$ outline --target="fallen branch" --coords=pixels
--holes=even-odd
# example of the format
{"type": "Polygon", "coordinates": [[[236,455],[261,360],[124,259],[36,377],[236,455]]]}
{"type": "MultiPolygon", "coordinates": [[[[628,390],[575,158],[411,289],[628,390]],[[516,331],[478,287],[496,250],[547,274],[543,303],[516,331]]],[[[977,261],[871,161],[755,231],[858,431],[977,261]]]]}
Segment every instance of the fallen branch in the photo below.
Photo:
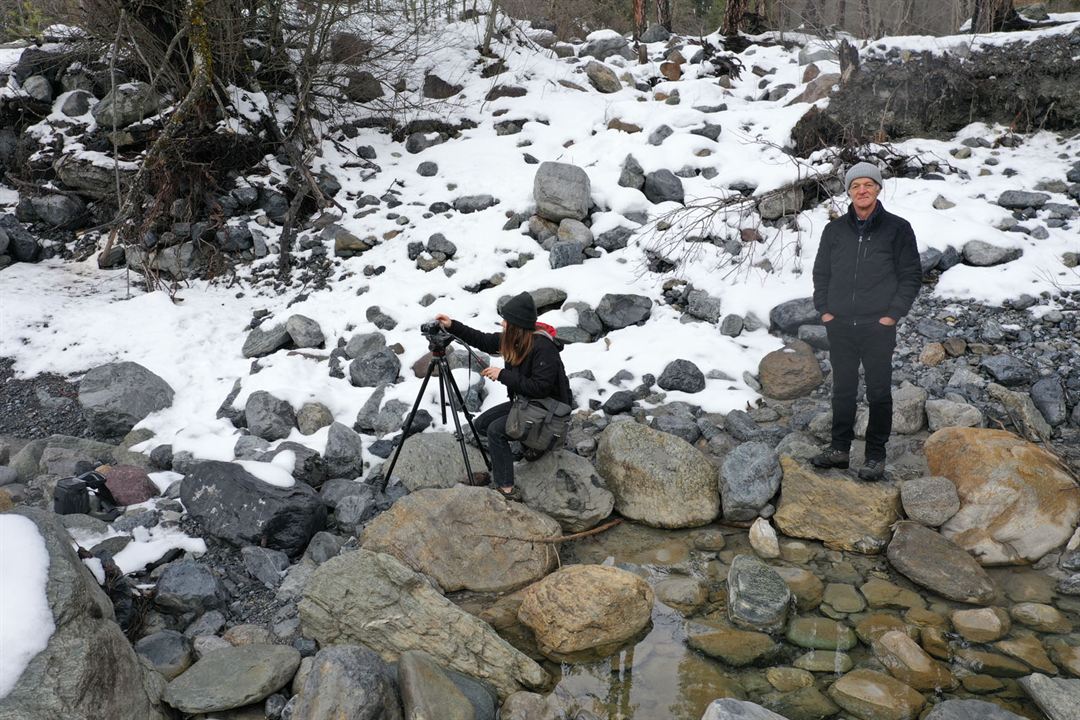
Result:
{"type": "Polygon", "coordinates": [[[590,536],[598,534],[618,525],[622,523],[622,518],[615,518],[607,523],[592,529],[569,535],[549,537],[525,537],[527,538],[485,534],[480,536],[483,537],[533,543],[548,543],[555,544],[590,536]]]}

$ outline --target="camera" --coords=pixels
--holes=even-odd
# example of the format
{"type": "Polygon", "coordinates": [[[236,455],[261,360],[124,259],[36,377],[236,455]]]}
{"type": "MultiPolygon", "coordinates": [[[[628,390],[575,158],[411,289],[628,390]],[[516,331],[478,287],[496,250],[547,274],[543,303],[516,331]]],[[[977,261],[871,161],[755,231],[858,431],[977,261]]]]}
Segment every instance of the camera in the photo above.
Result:
{"type": "Polygon", "coordinates": [[[420,331],[427,339],[429,343],[429,349],[433,351],[443,351],[455,338],[437,321],[432,321],[420,325],[420,331]]]}

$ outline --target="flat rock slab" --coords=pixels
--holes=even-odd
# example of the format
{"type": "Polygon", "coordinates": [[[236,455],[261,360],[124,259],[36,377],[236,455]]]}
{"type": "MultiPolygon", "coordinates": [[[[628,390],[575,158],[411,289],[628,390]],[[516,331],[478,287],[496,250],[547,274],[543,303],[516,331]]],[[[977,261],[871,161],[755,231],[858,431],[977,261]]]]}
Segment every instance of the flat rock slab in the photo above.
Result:
{"type": "Polygon", "coordinates": [[[1020,685],[1046,715],[1051,720],[1080,720],[1080,680],[1072,679],[1051,678],[1037,673],[1019,680],[1020,685]]]}
{"type": "Polygon", "coordinates": [[[217,712],[240,707],[261,701],[290,682],[299,667],[301,657],[298,651],[289,646],[252,644],[221,649],[207,654],[167,686],[162,699],[171,706],[189,714],[217,712]]]}
{"type": "Polygon", "coordinates": [[[781,457],[783,475],[780,504],[773,520],[784,535],[823,541],[829,547],[864,553],[879,553],[885,548],[891,536],[891,527],[900,517],[899,489],[889,483],[861,483],[839,474],[819,474],[789,457],[781,457]]]}
{"type": "Polygon", "coordinates": [[[975,559],[965,550],[938,533],[915,522],[906,521],[897,523],[893,538],[888,547],[887,556],[894,568],[914,582],[948,599],[980,605],[990,605],[996,594],[996,587],[990,578],[975,559]]]}
{"type": "Polygon", "coordinates": [[[561,537],[561,527],[554,520],[519,503],[509,501],[488,488],[459,486],[449,489],[425,489],[407,495],[369,523],[363,533],[362,544],[366,549],[392,555],[410,567],[435,579],[445,591],[468,590],[483,592],[498,592],[515,589],[539,580],[557,567],[558,557],[555,544],[530,542],[529,538],[561,537]]]}
{"type": "Polygon", "coordinates": [[[968,699],[962,700],[955,699],[942,702],[934,707],[924,720],[1026,720],[1022,717],[995,704],[979,700],[968,699]]]}
{"type": "Polygon", "coordinates": [[[828,693],[832,700],[856,717],[866,720],[914,720],[925,703],[923,696],[911,687],[890,676],[870,670],[860,669],[844,675],[831,686],[828,693]]]}
{"type": "Polygon", "coordinates": [[[502,699],[523,688],[532,689],[546,686],[550,678],[541,667],[499,637],[490,625],[460,609],[448,600],[425,579],[392,556],[361,549],[339,555],[323,563],[311,575],[298,606],[304,634],[324,645],[354,642],[363,644],[379,653],[389,663],[408,650],[421,650],[429,654],[442,666],[491,683],[502,699]]]}
{"type": "Polygon", "coordinates": [[[785,720],[785,718],[755,703],[731,698],[724,698],[711,702],[701,720],[785,720]]]}

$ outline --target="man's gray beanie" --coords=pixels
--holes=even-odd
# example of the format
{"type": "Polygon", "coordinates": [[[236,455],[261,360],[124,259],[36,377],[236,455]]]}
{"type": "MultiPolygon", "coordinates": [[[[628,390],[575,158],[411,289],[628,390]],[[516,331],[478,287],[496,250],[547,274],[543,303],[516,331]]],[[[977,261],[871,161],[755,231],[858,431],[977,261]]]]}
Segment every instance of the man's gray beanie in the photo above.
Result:
{"type": "Polygon", "coordinates": [[[845,175],[845,190],[850,189],[851,184],[857,179],[862,178],[868,178],[874,181],[880,188],[883,187],[883,181],[881,173],[877,166],[867,162],[860,162],[850,168],[845,175]]]}

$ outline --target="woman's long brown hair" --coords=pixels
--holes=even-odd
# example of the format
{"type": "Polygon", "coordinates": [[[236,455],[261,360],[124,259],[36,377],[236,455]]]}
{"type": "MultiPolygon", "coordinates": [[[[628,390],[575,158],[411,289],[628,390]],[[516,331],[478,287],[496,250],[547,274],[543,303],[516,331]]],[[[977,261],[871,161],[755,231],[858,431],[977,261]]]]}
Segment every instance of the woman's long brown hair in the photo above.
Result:
{"type": "Polygon", "coordinates": [[[507,366],[516,366],[522,363],[531,351],[533,340],[533,331],[522,328],[508,322],[501,335],[499,353],[507,366]]]}

